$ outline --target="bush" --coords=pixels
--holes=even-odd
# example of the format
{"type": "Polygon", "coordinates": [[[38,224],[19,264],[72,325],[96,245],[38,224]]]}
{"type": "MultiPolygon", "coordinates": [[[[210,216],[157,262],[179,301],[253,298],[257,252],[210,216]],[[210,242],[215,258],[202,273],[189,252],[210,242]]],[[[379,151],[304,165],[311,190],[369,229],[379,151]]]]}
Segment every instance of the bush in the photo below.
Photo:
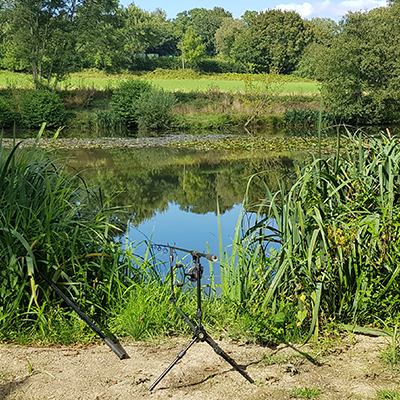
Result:
{"type": "Polygon", "coordinates": [[[182,68],[182,64],[181,57],[171,56],[161,56],[156,58],[152,58],[144,57],[145,58],[137,57],[133,58],[132,62],[130,66],[130,70],[135,71],[152,71],[158,68],[169,69],[174,70],[182,68]]]}
{"type": "Polygon", "coordinates": [[[143,93],[148,92],[152,89],[152,85],[148,81],[132,79],[122,82],[118,90],[113,93],[110,104],[118,118],[119,118],[129,127],[136,127],[137,123],[136,102],[143,93]]]}
{"type": "Polygon", "coordinates": [[[0,128],[6,128],[11,127],[15,119],[10,105],[7,101],[2,98],[0,98],[0,128]]]}
{"type": "Polygon", "coordinates": [[[114,113],[108,110],[95,110],[93,113],[92,122],[97,133],[104,134],[109,134],[117,131],[122,132],[123,124],[120,118],[114,113]]]}
{"type": "MultiPolygon", "coordinates": [[[[287,127],[314,127],[318,126],[320,110],[294,109],[287,109],[284,114],[284,119],[287,127]]],[[[335,116],[332,114],[322,110],[321,117],[321,122],[322,126],[333,125],[336,121],[335,116]]]]}
{"type": "Polygon", "coordinates": [[[167,128],[171,123],[173,119],[172,108],[176,102],[176,98],[172,93],[161,90],[152,90],[142,94],[136,102],[136,108],[137,122],[139,129],[160,129],[167,128]]]}
{"type": "Polygon", "coordinates": [[[21,106],[21,119],[23,124],[29,128],[36,128],[41,126],[45,121],[48,127],[61,126],[65,118],[65,108],[63,103],[58,94],[56,93],[45,90],[36,90],[28,92],[27,96],[23,100],[21,106]]]}
{"type": "Polygon", "coordinates": [[[242,64],[230,60],[208,59],[203,59],[197,63],[197,69],[202,72],[207,73],[246,73],[246,70],[242,64]]]}

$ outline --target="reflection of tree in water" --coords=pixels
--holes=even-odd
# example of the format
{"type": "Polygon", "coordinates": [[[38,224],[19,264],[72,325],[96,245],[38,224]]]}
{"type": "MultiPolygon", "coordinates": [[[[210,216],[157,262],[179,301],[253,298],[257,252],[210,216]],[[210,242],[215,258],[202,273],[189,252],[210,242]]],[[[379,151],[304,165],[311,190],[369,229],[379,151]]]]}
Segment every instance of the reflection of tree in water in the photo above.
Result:
{"type": "Polygon", "coordinates": [[[285,178],[293,167],[292,159],[286,158],[270,158],[265,155],[261,157],[254,154],[249,159],[227,160],[229,153],[196,151],[165,148],[144,148],[140,149],[96,150],[74,152],[68,164],[71,171],[79,171],[90,187],[99,186],[107,197],[111,199],[111,206],[119,206],[127,209],[133,223],[137,226],[145,220],[153,217],[155,213],[168,210],[168,203],[178,204],[182,210],[200,214],[217,211],[217,196],[221,214],[242,201],[245,195],[247,182],[250,176],[265,171],[265,172],[254,178],[250,190],[250,196],[253,200],[264,198],[266,182],[270,188],[276,188],[278,184],[285,181],[289,184],[290,178],[285,178]]]}

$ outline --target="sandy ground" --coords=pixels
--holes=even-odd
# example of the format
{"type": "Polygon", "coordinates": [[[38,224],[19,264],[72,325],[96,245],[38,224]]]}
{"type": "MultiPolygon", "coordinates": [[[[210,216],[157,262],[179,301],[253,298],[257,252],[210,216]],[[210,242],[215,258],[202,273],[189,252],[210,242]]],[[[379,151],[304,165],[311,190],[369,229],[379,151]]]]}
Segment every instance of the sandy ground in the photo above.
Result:
{"type": "Polygon", "coordinates": [[[384,338],[359,335],[351,341],[345,340],[335,346],[317,345],[296,346],[280,345],[274,348],[221,341],[216,342],[255,380],[254,384],[249,383],[206,343],[195,343],[182,358],[150,393],[148,388],[190,342],[190,338],[171,339],[160,344],[135,343],[121,343],[131,357],[121,361],[105,344],[86,347],[23,347],[11,345],[0,345],[0,399],[54,399],[95,400],[118,399],[235,399],[294,399],[293,390],[301,388],[319,388],[321,392],[317,399],[376,399],[378,390],[400,390],[400,372],[392,370],[380,360],[380,354],[389,344],[384,338]]]}

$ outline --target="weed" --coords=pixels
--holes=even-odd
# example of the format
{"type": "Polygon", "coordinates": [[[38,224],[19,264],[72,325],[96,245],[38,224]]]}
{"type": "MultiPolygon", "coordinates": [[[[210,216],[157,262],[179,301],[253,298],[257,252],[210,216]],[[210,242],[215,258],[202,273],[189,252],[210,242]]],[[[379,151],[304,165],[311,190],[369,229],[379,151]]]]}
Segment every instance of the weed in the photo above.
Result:
{"type": "Polygon", "coordinates": [[[316,388],[296,388],[298,389],[293,389],[292,392],[293,395],[299,398],[314,398],[320,395],[322,392],[320,389],[316,388]]]}
{"type": "Polygon", "coordinates": [[[381,390],[379,391],[378,392],[378,396],[377,400],[400,400],[400,391],[385,390],[381,390]]]}
{"type": "Polygon", "coordinates": [[[43,370],[36,370],[33,366],[29,359],[27,359],[29,370],[29,371],[28,375],[31,376],[31,375],[41,373],[46,374],[55,379],[54,375],[53,375],[47,371],[43,370]]]}
{"type": "Polygon", "coordinates": [[[381,358],[388,364],[389,364],[392,369],[399,367],[400,363],[400,338],[397,325],[393,330],[389,329],[387,325],[385,330],[388,334],[390,338],[387,349],[382,351],[381,358]]]}
{"type": "Polygon", "coordinates": [[[10,378],[11,374],[9,373],[1,373],[0,376],[0,381],[6,381],[10,378]]]}
{"type": "Polygon", "coordinates": [[[268,354],[262,356],[259,363],[266,366],[273,365],[293,364],[299,364],[297,363],[305,358],[302,355],[298,354],[268,354]]]}

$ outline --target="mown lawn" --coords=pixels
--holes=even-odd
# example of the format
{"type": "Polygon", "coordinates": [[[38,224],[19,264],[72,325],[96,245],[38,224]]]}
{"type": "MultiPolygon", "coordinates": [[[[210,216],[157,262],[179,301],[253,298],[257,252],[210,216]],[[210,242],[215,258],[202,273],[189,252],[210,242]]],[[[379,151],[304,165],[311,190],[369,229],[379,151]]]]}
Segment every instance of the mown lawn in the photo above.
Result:
{"type": "MultiPolygon", "coordinates": [[[[236,92],[245,90],[245,83],[241,80],[235,80],[219,79],[215,76],[209,79],[151,79],[155,85],[169,91],[183,91],[185,92],[215,90],[236,92]]],[[[86,78],[84,73],[74,74],[58,85],[63,89],[84,88],[93,87],[99,89],[112,89],[118,87],[121,80],[127,79],[130,75],[114,75],[94,76],[89,74],[86,78]]],[[[0,88],[33,88],[31,76],[26,74],[0,71],[0,88]]],[[[319,84],[314,82],[285,82],[276,91],[283,94],[317,94],[319,91],[319,84]]]]}

